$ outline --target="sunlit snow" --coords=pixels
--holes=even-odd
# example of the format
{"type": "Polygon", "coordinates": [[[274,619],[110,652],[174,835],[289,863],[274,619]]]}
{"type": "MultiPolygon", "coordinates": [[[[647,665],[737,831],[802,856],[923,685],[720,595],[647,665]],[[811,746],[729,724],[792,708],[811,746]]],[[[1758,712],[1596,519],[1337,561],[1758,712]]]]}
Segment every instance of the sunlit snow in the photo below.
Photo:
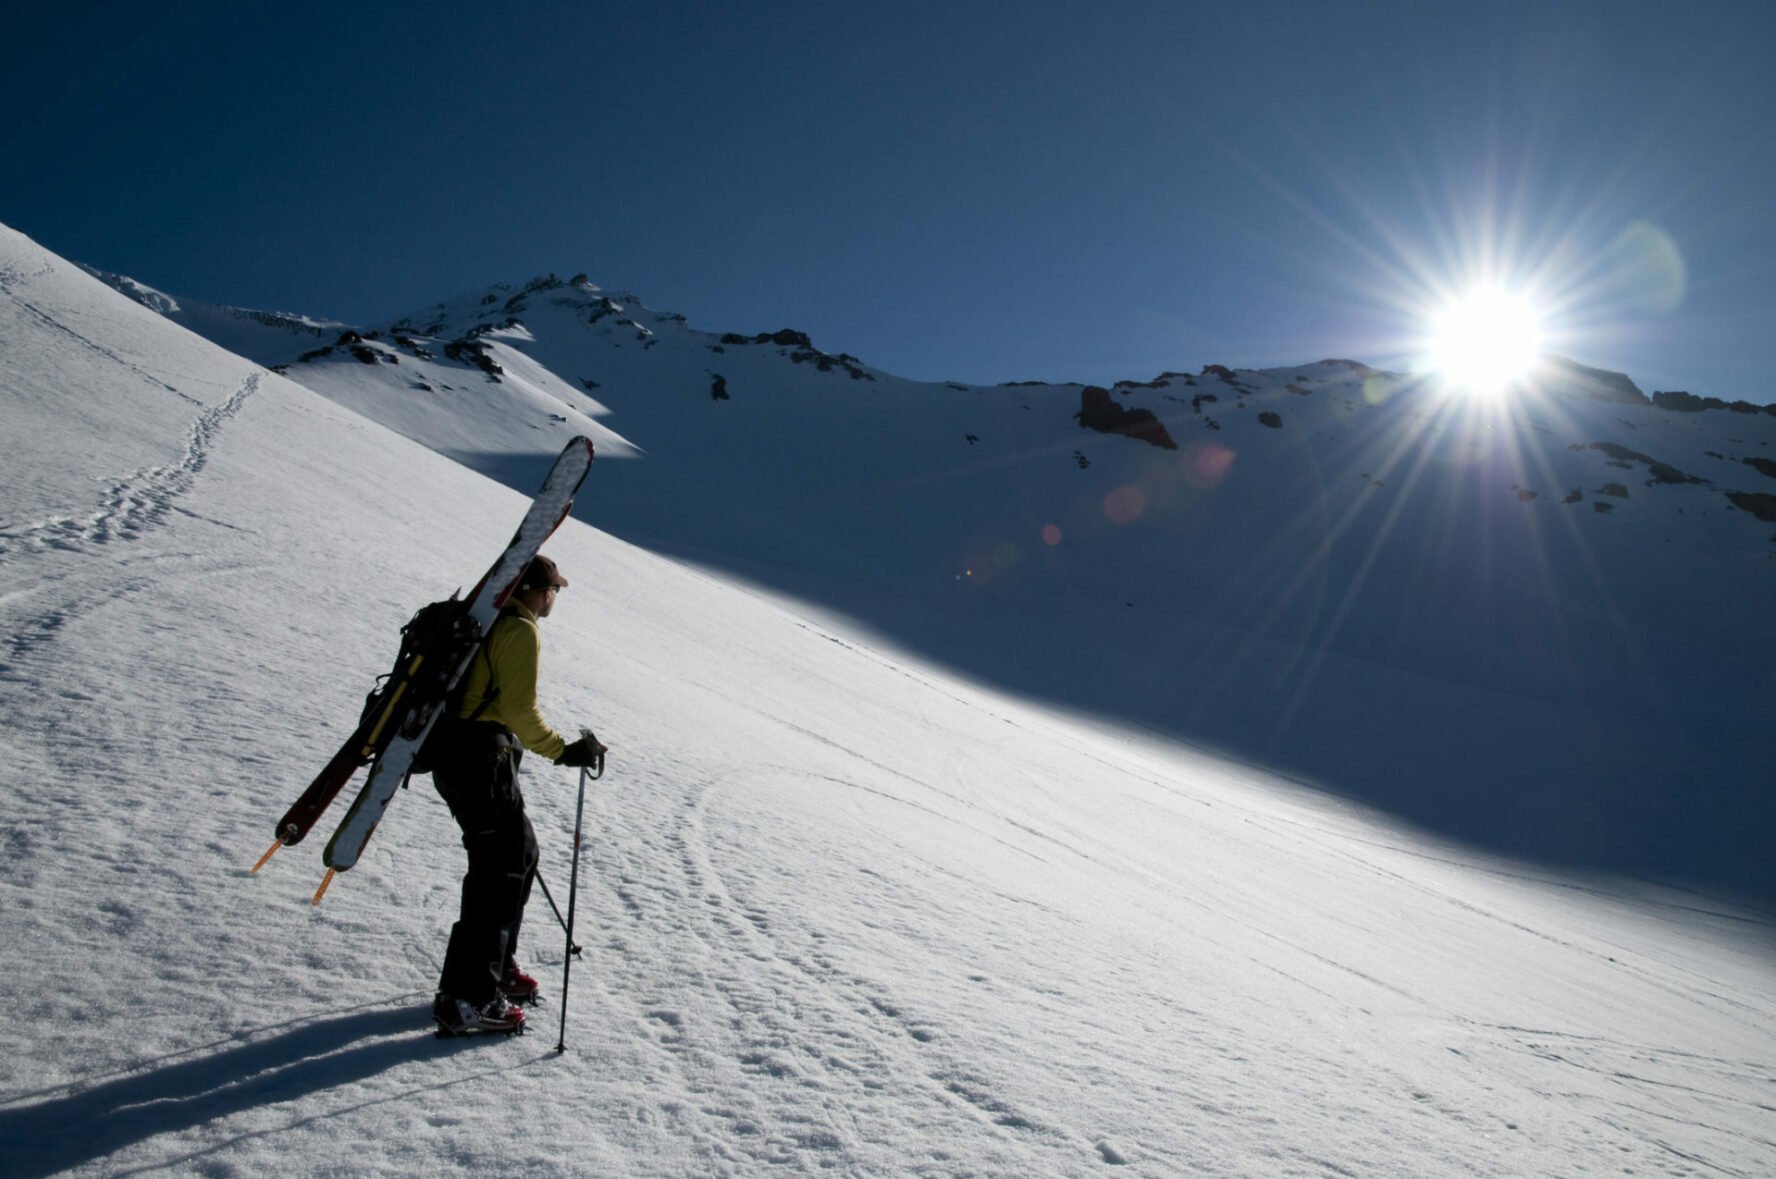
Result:
{"type": "MultiPolygon", "coordinates": [[[[700,1175],[706,1174],[1271,1175],[1763,1174],[1775,1163],[1776,1010],[1768,916],[1696,893],[1574,874],[1457,845],[1243,761],[1007,690],[924,652],[884,614],[867,625],[703,565],[667,558],[571,519],[548,548],[574,581],[546,625],[542,707],[562,726],[592,724],[612,748],[610,771],[590,794],[566,1055],[548,1034],[471,1044],[431,1038],[426,1014],[463,867],[454,824],[423,778],[396,800],[364,860],[312,911],[318,838],[247,874],[282,809],[343,736],[409,611],[477,577],[523,513],[524,496],[291,380],[204,342],[0,227],[0,711],[0,926],[11,1008],[0,1037],[0,1173],[700,1175]]],[[[665,406],[607,419],[589,403],[573,411],[651,456],[596,464],[587,489],[602,511],[664,527],[674,506],[633,471],[677,464],[665,406]]],[[[565,893],[575,777],[532,760],[524,777],[550,886],[565,893]]],[[[527,959],[557,1002],[562,938],[540,896],[527,919],[527,959]]],[[[1341,682],[1402,700],[1414,681],[1339,655],[1341,682]]],[[[507,394],[548,425],[541,372],[520,372],[507,394]]],[[[837,482],[834,467],[781,474],[781,498],[837,482]]],[[[1063,552],[1087,526],[1053,519],[1063,552]]]]}

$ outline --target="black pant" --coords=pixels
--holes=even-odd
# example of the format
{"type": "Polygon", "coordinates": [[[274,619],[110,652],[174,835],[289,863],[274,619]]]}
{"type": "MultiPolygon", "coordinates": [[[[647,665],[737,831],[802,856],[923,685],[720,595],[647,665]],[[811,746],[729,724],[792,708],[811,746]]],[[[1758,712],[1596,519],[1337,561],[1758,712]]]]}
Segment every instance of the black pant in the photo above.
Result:
{"type": "Polygon", "coordinates": [[[432,777],[458,824],[468,856],[468,870],[463,882],[460,915],[452,929],[438,990],[479,1006],[495,997],[502,974],[513,964],[518,937],[538,861],[538,847],[518,785],[517,768],[522,751],[515,738],[500,725],[482,722],[461,724],[449,735],[432,777]]]}

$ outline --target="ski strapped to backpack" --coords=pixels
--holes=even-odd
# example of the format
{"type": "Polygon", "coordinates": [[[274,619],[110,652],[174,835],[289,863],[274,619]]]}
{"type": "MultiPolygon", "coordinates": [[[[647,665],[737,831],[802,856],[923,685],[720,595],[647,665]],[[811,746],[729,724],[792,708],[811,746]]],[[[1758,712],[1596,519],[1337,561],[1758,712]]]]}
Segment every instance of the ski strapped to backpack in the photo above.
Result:
{"type": "Polygon", "coordinates": [[[578,436],[562,452],[505,551],[466,598],[452,598],[423,607],[403,629],[400,657],[367,698],[358,727],[276,825],[276,840],[253,868],[255,874],[279,848],[301,842],[360,766],[371,765],[370,775],[322,856],[329,870],[313,900],[317,904],[336,874],[353,866],[397,788],[414,772],[429,772],[423,749],[437,722],[458,710],[468,668],[530,562],[566,516],[595,456],[590,441],[578,436]]]}
{"type": "MultiPolygon", "coordinates": [[[[451,598],[424,605],[402,629],[402,647],[392,670],[379,678],[366,700],[361,721],[389,712],[410,689],[417,698],[437,693],[438,683],[420,683],[428,670],[435,677],[441,669],[457,665],[453,658],[469,645],[488,662],[490,689],[464,722],[477,721],[498,697],[498,686],[491,679],[492,664],[488,646],[491,628],[486,636],[477,635],[465,611],[466,604],[456,593],[451,598]]],[[[443,693],[443,704],[431,733],[414,755],[408,774],[428,774],[433,770],[441,737],[460,712],[470,676],[462,674],[443,693]]],[[[509,607],[499,614],[500,618],[511,612],[509,607]]]]}

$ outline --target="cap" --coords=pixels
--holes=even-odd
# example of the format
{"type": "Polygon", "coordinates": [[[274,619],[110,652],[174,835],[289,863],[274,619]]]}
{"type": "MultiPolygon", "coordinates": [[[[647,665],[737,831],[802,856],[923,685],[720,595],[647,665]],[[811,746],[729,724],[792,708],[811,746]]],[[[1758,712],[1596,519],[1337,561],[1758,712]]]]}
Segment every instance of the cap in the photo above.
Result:
{"type": "Polygon", "coordinates": [[[531,560],[518,584],[518,589],[522,592],[550,586],[567,587],[569,583],[552,560],[548,556],[538,555],[531,560]]]}

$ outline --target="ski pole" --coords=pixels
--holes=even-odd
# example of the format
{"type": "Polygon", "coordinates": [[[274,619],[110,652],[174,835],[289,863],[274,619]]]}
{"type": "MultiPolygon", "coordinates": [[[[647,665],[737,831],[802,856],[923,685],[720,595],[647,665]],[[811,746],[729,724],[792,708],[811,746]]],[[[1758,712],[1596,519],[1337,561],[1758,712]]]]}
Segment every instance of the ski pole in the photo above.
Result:
{"type": "MultiPolygon", "coordinates": [[[[542,874],[538,870],[535,874],[536,882],[541,886],[544,894],[554,913],[560,926],[567,932],[567,923],[553,897],[542,874]]],[[[569,938],[569,951],[574,955],[579,957],[582,953],[582,946],[572,942],[570,933],[569,938]]]]}
{"type": "MultiPolygon", "coordinates": [[[[558,1054],[566,1052],[565,1035],[568,1006],[568,990],[573,958],[572,928],[577,897],[577,876],[582,834],[583,805],[590,767],[581,767],[573,842],[568,912],[565,928],[568,950],[564,952],[564,968],[562,992],[560,1031],[556,1050],[558,1054]]],[[[589,730],[581,730],[585,737],[595,742],[589,730]]]]}

